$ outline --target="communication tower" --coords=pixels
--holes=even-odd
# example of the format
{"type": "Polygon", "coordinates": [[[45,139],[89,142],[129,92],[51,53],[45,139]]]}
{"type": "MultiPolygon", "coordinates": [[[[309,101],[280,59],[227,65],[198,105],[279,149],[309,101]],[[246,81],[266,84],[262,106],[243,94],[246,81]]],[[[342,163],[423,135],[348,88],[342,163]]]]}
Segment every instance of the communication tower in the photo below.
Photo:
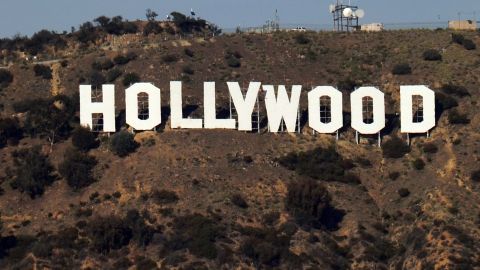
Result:
{"type": "Polygon", "coordinates": [[[278,10],[275,10],[274,18],[271,20],[267,20],[265,24],[264,24],[262,28],[263,28],[262,32],[264,33],[268,33],[275,32],[280,30],[280,19],[278,14],[278,10]]]}
{"type": "Polygon", "coordinates": [[[330,14],[331,12],[333,16],[334,27],[334,31],[341,31],[341,32],[345,31],[347,32],[359,30],[359,20],[365,16],[365,11],[357,6],[351,4],[350,0],[348,4],[344,4],[342,0],[337,0],[335,4],[331,4],[329,7],[330,14]]]}

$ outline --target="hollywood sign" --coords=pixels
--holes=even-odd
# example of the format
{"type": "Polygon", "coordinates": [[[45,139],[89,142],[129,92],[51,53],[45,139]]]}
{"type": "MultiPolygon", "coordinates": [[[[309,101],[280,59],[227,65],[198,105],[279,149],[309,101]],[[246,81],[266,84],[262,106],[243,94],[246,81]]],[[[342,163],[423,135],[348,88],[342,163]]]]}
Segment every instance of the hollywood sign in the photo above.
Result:
{"type": "MultiPolygon", "coordinates": [[[[241,131],[252,131],[252,115],[261,88],[265,95],[264,101],[268,120],[268,127],[270,132],[278,132],[283,120],[287,132],[294,132],[297,124],[302,85],[292,85],[289,97],[286,85],[263,85],[259,82],[250,82],[248,89],[244,95],[238,82],[227,82],[228,90],[238,116],[237,119],[218,119],[216,115],[215,82],[204,82],[204,119],[183,118],[182,101],[182,83],[178,81],[171,81],[170,89],[171,129],[237,129],[241,131]]],[[[423,85],[400,86],[401,133],[426,133],[435,126],[435,92],[423,85]],[[414,121],[414,113],[413,102],[414,96],[421,98],[423,113],[421,121],[414,121]]],[[[134,129],[140,131],[153,129],[162,123],[161,108],[161,90],[150,83],[137,83],[125,89],[126,123],[134,129]],[[142,93],[148,95],[148,117],[140,119],[138,113],[138,96],[142,93]]],[[[343,127],[343,97],[340,91],[330,86],[318,86],[308,92],[308,125],[318,133],[334,133],[343,127]],[[330,114],[329,121],[322,121],[320,114],[320,101],[321,97],[328,97],[330,104],[330,114]]],[[[350,98],[351,104],[351,127],[361,134],[377,134],[385,127],[385,116],[384,93],[374,87],[360,87],[351,93],[350,98]],[[373,119],[367,123],[363,118],[364,97],[370,97],[373,119]]],[[[102,85],[102,92],[103,102],[92,102],[92,89],[90,85],[80,85],[80,124],[87,127],[93,127],[93,114],[103,114],[103,132],[115,132],[115,85],[102,85]]]]}

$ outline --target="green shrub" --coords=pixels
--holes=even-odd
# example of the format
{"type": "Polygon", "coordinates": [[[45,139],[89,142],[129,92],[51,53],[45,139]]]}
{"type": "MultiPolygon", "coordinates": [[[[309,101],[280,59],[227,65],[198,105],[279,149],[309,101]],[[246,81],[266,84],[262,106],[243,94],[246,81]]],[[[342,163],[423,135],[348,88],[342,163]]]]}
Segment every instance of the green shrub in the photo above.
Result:
{"type": "Polygon", "coordinates": [[[303,45],[305,45],[311,42],[311,40],[304,34],[302,33],[297,35],[296,34],[295,39],[296,43],[303,45]]]}
{"type": "Polygon", "coordinates": [[[213,31],[213,32],[218,34],[219,31],[214,29],[215,25],[211,24],[209,25],[205,20],[198,18],[192,17],[188,17],[181,13],[175,11],[170,14],[174,23],[177,28],[178,29],[183,33],[201,32],[205,30],[213,31]]]}
{"type": "Polygon", "coordinates": [[[108,70],[115,66],[111,59],[105,59],[103,60],[98,60],[92,63],[92,68],[95,70],[101,71],[102,70],[108,70]]]}
{"type": "Polygon", "coordinates": [[[333,146],[328,148],[318,148],[309,151],[296,153],[292,152],[277,160],[280,164],[290,170],[294,170],[299,174],[326,181],[337,181],[347,183],[359,183],[359,179],[346,172],[355,166],[350,160],[344,160],[337,152],[333,146]]]}
{"type": "Polygon", "coordinates": [[[318,57],[317,53],[313,50],[309,49],[305,55],[306,59],[312,62],[316,61],[318,57]]]}
{"type": "Polygon", "coordinates": [[[127,213],[124,219],[124,223],[128,225],[132,232],[132,240],[137,243],[138,246],[145,247],[152,241],[155,230],[146,223],[146,221],[149,217],[148,211],[141,214],[135,209],[130,209],[127,213]]]}
{"type": "Polygon", "coordinates": [[[476,48],[476,44],[470,39],[465,39],[463,42],[463,47],[467,50],[475,50],[476,48]]]}
{"type": "MultiPolygon", "coordinates": [[[[88,217],[92,216],[93,212],[94,211],[90,208],[85,208],[81,207],[83,208],[78,208],[75,213],[75,216],[79,218],[82,217],[88,217]]],[[[97,203],[99,199],[97,197],[97,203]]]]}
{"type": "Polygon", "coordinates": [[[91,149],[96,147],[97,145],[96,137],[94,133],[88,128],[82,126],[78,126],[72,133],[72,144],[78,149],[82,151],[88,151],[91,149]]]}
{"type": "Polygon", "coordinates": [[[350,78],[347,78],[342,80],[337,83],[337,86],[339,90],[342,90],[350,92],[354,91],[357,86],[357,82],[354,80],[350,78]]]}
{"type": "Polygon", "coordinates": [[[450,95],[454,95],[460,97],[470,96],[470,94],[468,90],[463,86],[452,84],[446,84],[442,86],[441,90],[446,94],[450,95]]]}
{"type": "Polygon", "coordinates": [[[154,201],[155,203],[162,204],[168,204],[177,202],[179,199],[179,198],[175,192],[162,189],[160,190],[155,190],[151,192],[150,196],[154,201]]]}
{"type": "Polygon", "coordinates": [[[144,26],[143,35],[146,36],[147,36],[151,34],[155,34],[153,35],[160,34],[163,30],[161,26],[160,26],[158,22],[153,21],[149,21],[145,27],[144,26]]]}
{"type": "Polygon", "coordinates": [[[88,235],[92,242],[92,245],[95,250],[104,254],[117,249],[121,248],[126,245],[128,245],[133,235],[132,229],[120,218],[116,216],[107,216],[105,217],[98,217],[92,220],[89,225],[88,235]]]}
{"type": "Polygon", "coordinates": [[[322,216],[325,209],[329,206],[331,199],[325,187],[319,183],[306,179],[308,180],[296,181],[291,181],[287,187],[287,193],[285,205],[288,211],[297,217],[315,219],[319,220],[322,216]]]}
{"type": "Polygon", "coordinates": [[[194,256],[210,259],[214,259],[217,257],[218,251],[215,243],[217,238],[223,235],[224,229],[217,224],[217,222],[199,214],[185,215],[187,216],[176,217],[173,222],[174,235],[168,241],[167,246],[174,250],[177,250],[187,248],[194,256]]]}
{"type": "Polygon", "coordinates": [[[400,173],[395,171],[396,172],[393,172],[389,173],[388,177],[393,181],[394,181],[400,177],[400,173]]]}
{"type": "Polygon", "coordinates": [[[173,63],[178,61],[178,56],[175,54],[169,54],[162,56],[162,58],[163,62],[168,64],[173,63]]]}
{"type": "Polygon", "coordinates": [[[295,224],[291,222],[286,222],[282,227],[277,230],[270,227],[240,227],[239,230],[243,237],[239,250],[246,258],[249,258],[258,269],[274,269],[283,268],[280,266],[284,266],[289,269],[302,269],[302,264],[308,264],[310,260],[307,256],[301,258],[290,251],[291,236],[296,232],[297,228],[295,224]]]}
{"type": "Polygon", "coordinates": [[[113,68],[107,72],[106,78],[106,82],[112,83],[113,82],[119,77],[122,75],[122,71],[120,69],[116,68],[113,68]]]}
{"type": "Polygon", "coordinates": [[[241,61],[237,58],[233,56],[228,56],[226,59],[227,64],[228,66],[233,68],[237,68],[241,67],[241,61]]]}
{"type": "Polygon", "coordinates": [[[123,81],[123,85],[127,87],[140,81],[140,76],[138,74],[131,72],[133,73],[128,73],[124,75],[123,81]]]}
{"type": "Polygon", "coordinates": [[[33,69],[34,69],[35,76],[40,77],[41,77],[48,80],[52,79],[52,71],[50,67],[48,66],[36,64],[33,69]]]}
{"type": "Polygon", "coordinates": [[[99,39],[99,33],[91,22],[86,22],[79,26],[80,27],[78,31],[74,33],[75,38],[80,42],[85,44],[92,43],[99,39]]]}
{"type": "Polygon", "coordinates": [[[425,166],[425,162],[420,158],[415,159],[412,163],[413,167],[417,170],[423,170],[425,166]]]}
{"type": "Polygon", "coordinates": [[[410,191],[406,188],[400,188],[398,191],[399,196],[403,198],[408,196],[410,195],[410,191]]]}
{"type": "Polygon", "coordinates": [[[53,168],[48,159],[45,155],[41,153],[41,149],[40,145],[35,147],[22,149],[16,151],[12,153],[14,167],[12,171],[13,181],[10,183],[12,188],[28,194],[32,199],[43,194],[46,186],[50,185],[54,181],[53,168]]]}
{"type": "Polygon", "coordinates": [[[134,140],[134,136],[130,133],[126,131],[121,131],[111,136],[109,144],[110,145],[110,149],[112,152],[120,157],[124,157],[133,152],[134,152],[138,145],[134,140]]]}
{"type": "Polygon", "coordinates": [[[111,200],[112,199],[112,195],[111,195],[107,193],[106,192],[103,196],[103,198],[106,202],[106,200],[111,200]]]}
{"type": "Polygon", "coordinates": [[[406,154],[410,152],[410,147],[400,138],[396,136],[395,136],[390,139],[383,142],[382,147],[383,156],[389,158],[400,158],[404,156],[406,154]]]}
{"type": "Polygon", "coordinates": [[[182,72],[189,75],[194,75],[195,72],[194,71],[190,66],[185,66],[182,68],[182,72]]]}
{"type": "Polygon", "coordinates": [[[433,49],[429,49],[429,50],[424,51],[423,55],[423,59],[427,61],[440,61],[442,60],[442,56],[438,50],[433,49]]]}
{"type": "MultiPolygon", "coordinates": [[[[93,20],[99,24],[98,28],[99,30],[109,34],[116,35],[121,35],[131,33],[135,33],[139,30],[136,24],[132,22],[126,21],[125,22],[121,16],[117,16],[110,18],[103,16],[101,16],[93,20]]],[[[96,28],[92,26],[94,25],[90,23],[90,25],[95,29],[93,29],[95,32],[96,28]]]]}
{"type": "Polygon", "coordinates": [[[263,223],[269,226],[272,226],[279,220],[280,216],[280,212],[276,211],[271,211],[273,212],[269,212],[263,215],[262,219],[263,223]]]}
{"type": "MultiPolygon", "coordinates": [[[[42,30],[32,35],[31,39],[26,38],[24,41],[22,50],[31,55],[36,55],[41,52],[43,52],[46,46],[48,46],[56,50],[60,49],[64,49],[66,46],[66,41],[62,38],[61,34],[58,34],[52,31],[42,30]]],[[[18,44],[18,45],[22,46],[23,45],[18,44]]]]}
{"type": "Polygon", "coordinates": [[[89,197],[90,201],[95,202],[93,201],[98,201],[98,203],[100,199],[99,196],[100,196],[99,192],[96,191],[92,193],[92,195],[91,193],[89,197]]]}
{"type": "Polygon", "coordinates": [[[129,61],[129,60],[126,56],[122,55],[118,55],[114,57],[113,61],[115,65],[124,65],[128,63],[129,61]]]}
{"type": "Polygon", "coordinates": [[[455,33],[453,33],[452,36],[452,41],[455,43],[462,45],[465,39],[463,35],[455,33]]]}
{"type": "Polygon", "coordinates": [[[101,73],[97,71],[92,71],[89,76],[88,80],[90,84],[91,84],[93,88],[98,88],[99,90],[102,86],[102,85],[106,83],[106,79],[104,75],[101,73]]]}
{"type": "Polygon", "coordinates": [[[466,39],[463,35],[455,33],[453,33],[452,36],[452,40],[453,42],[463,46],[466,50],[472,50],[476,49],[476,44],[470,39],[466,39]]]}
{"type": "Polygon", "coordinates": [[[230,201],[235,205],[241,208],[248,208],[248,204],[244,198],[243,198],[242,194],[238,193],[235,193],[230,197],[230,201]]]}
{"type": "Polygon", "coordinates": [[[229,49],[227,49],[224,57],[228,66],[234,68],[238,68],[241,66],[241,62],[240,60],[243,56],[237,51],[233,51],[229,49]]]}
{"type": "Polygon", "coordinates": [[[42,232],[38,234],[33,240],[35,240],[23,249],[30,252],[37,257],[48,259],[54,254],[54,250],[64,252],[71,252],[76,249],[80,249],[84,246],[78,241],[79,232],[77,228],[73,227],[61,228],[57,233],[42,232]]]}
{"type": "Polygon", "coordinates": [[[422,149],[424,153],[437,153],[438,149],[438,148],[432,141],[431,143],[427,143],[423,144],[422,149]]]}
{"type": "Polygon", "coordinates": [[[130,268],[133,264],[128,258],[124,257],[119,257],[113,264],[113,269],[130,269],[130,268]]]}
{"type": "Polygon", "coordinates": [[[184,54],[190,57],[194,57],[195,53],[190,49],[189,48],[185,48],[184,50],[184,54]]]}
{"type": "Polygon", "coordinates": [[[355,159],[355,163],[356,163],[362,167],[367,168],[372,167],[372,164],[370,160],[366,158],[362,157],[359,157],[355,159]]]}
{"type": "Polygon", "coordinates": [[[62,95],[58,95],[51,98],[45,99],[41,99],[29,100],[21,104],[16,106],[16,109],[25,109],[26,111],[24,123],[24,128],[25,133],[33,137],[39,136],[43,138],[47,138],[51,145],[62,139],[67,138],[71,130],[70,122],[74,119],[76,111],[78,107],[78,100],[62,95]],[[29,107],[24,107],[25,105],[29,105],[29,107]]]}
{"type": "Polygon", "coordinates": [[[280,263],[280,259],[282,256],[281,252],[282,250],[277,246],[273,243],[262,239],[257,239],[253,237],[250,237],[243,241],[240,247],[242,254],[254,261],[256,265],[260,264],[272,267],[278,267],[280,263]]]}
{"type": "Polygon", "coordinates": [[[9,71],[5,69],[0,69],[0,88],[2,88],[6,87],[11,83],[13,82],[13,78],[14,78],[13,74],[9,71]]]}
{"type": "Polygon", "coordinates": [[[113,61],[115,65],[125,65],[131,61],[137,58],[137,55],[132,50],[125,55],[118,55],[114,57],[113,61]]]}
{"type": "Polygon", "coordinates": [[[134,51],[131,51],[127,52],[126,56],[129,61],[131,61],[135,60],[138,56],[134,51]]]}
{"type": "Polygon", "coordinates": [[[175,35],[176,34],[176,30],[172,27],[173,26],[167,25],[165,29],[165,32],[171,35],[175,35]]]}
{"type": "Polygon", "coordinates": [[[135,265],[137,270],[149,270],[160,269],[157,267],[157,263],[153,260],[149,258],[143,257],[142,256],[139,260],[138,257],[135,265]]]}
{"type": "Polygon", "coordinates": [[[470,176],[472,181],[479,182],[480,182],[480,170],[476,170],[471,172],[471,176],[470,176]]]}
{"type": "Polygon", "coordinates": [[[23,132],[17,120],[13,118],[2,118],[4,119],[0,119],[0,148],[1,148],[7,145],[7,143],[16,144],[22,138],[23,132]]]}
{"type": "Polygon", "coordinates": [[[240,52],[229,49],[227,49],[225,54],[225,58],[232,57],[239,59],[243,58],[242,54],[240,52]]]}
{"type": "Polygon", "coordinates": [[[59,166],[59,171],[62,176],[66,179],[68,185],[75,190],[79,190],[89,185],[96,181],[93,175],[93,170],[97,162],[94,157],[80,151],[71,149],[67,149],[65,153],[63,162],[59,166]]]}
{"type": "Polygon", "coordinates": [[[174,209],[172,208],[163,208],[159,210],[159,213],[164,217],[173,217],[174,215],[174,209]]]}
{"type": "Polygon", "coordinates": [[[412,69],[408,63],[403,63],[395,65],[393,69],[392,70],[392,74],[397,75],[405,75],[410,74],[412,73],[412,69]]]}
{"type": "Polygon", "coordinates": [[[454,109],[450,111],[448,115],[448,122],[451,124],[469,124],[470,122],[470,120],[467,115],[468,114],[460,113],[458,110],[454,109]]]}
{"type": "Polygon", "coordinates": [[[458,103],[456,99],[448,95],[441,93],[436,92],[436,99],[438,110],[440,113],[444,111],[458,106],[458,103]]]}

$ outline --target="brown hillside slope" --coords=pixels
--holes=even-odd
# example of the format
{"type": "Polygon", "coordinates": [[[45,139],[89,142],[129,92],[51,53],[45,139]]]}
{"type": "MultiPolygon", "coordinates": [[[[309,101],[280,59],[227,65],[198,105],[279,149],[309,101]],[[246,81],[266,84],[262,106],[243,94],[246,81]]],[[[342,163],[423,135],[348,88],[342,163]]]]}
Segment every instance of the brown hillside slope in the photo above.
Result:
{"type": "MultiPolygon", "coordinates": [[[[444,84],[464,85],[470,96],[446,93],[459,103],[457,110],[470,118],[470,124],[451,124],[448,119],[451,110],[442,113],[430,138],[419,136],[412,138],[410,153],[399,159],[386,158],[376,144],[376,138],[365,138],[357,145],[347,119],[339,141],[328,135],[312,135],[307,126],[297,135],[212,130],[164,130],[136,134],[140,147],[126,157],[120,158],[109,151],[107,135],[98,137],[99,147],[88,152],[98,160],[94,170],[95,182],[75,192],[57,171],[72,143],[68,135],[56,142],[50,154],[47,138],[25,134],[18,144],[8,144],[1,149],[0,181],[4,193],[0,197],[2,245],[7,246],[7,236],[15,236],[17,244],[10,248],[0,249],[0,267],[28,269],[33,267],[83,269],[171,269],[260,269],[277,267],[285,269],[479,269],[480,183],[470,176],[478,167],[480,121],[478,111],[480,76],[480,50],[467,50],[451,41],[451,32],[414,30],[347,34],[326,32],[305,34],[306,43],[293,33],[277,33],[270,35],[225,35],[210,39],[191,39],[184,41],[146,39],[114,50],[106,43],[99,49],[91,47],[76,51],[65,58],[64,64],[55,66],[54,84],[34,74],[32,64],[16,63],[8,69],[14,74],[14,81],[0,93],[3,119],[15,114],[23,125],[28,114],[15,112],[15,103],[34,98],[47,98],[54,92],[77,97],[79,83],[90,82],[94,72],[108,78],[110,70],[116,69],[123,74],[115,78],[117,113],[121,115],[124,108],[124,75],[134,71],[144,82],[151,82],[162,89],[162,104],[168,106],[169,80],[184,81],[184,103],[200,106],[191,115],[202,117],[202,82],[217,81],[217,106],[228,109],[225,81],[238,81],[246,86],[249,81],[260,81],[265,84],[301,84],[305,87],[301,108],[306,109],[306,91],[317,85],[337,85],[345,93],[345,112],[349,111],[348,93],[352,85],[375,85],[386,93],[387,113],[394,116],[399,107],[399,85],[427,84],[439,94],[444,84]],[[323,219],[319,227],[301,222],[286,205],[289,183],[306,181],[311,178],[324,185],[331,197],[331,207],[345,214],[336,227],[323,219]],[[12,152],[39,144],[53,165],[57,178],[40,197],[33,199],[9,185],[15,177],[12,152]],[[115,237],[110,242],[110,229],[97,238],[92,230],[104,224],[98,217],[124,217],[130,209],[137,209],[142,217],[127,229],[115,227],[125,235],[134,234],[126,243],[115,237]],[[328,168],[307,162],[319,157],[312,153],[329,153],[329,146],[340,156],[328,168]],[[132,53],[136,55],[127,63],[102,70],[93,65],[132,53]],[[443,61],[424,61],[422,55],[427,48],[441,51],[443,61]],[[413,74],[392,75],[393,66],[408,62],[413,74]],[[304,153],[307,164],[281,158],[290,153],[304,153]],[[150,227],[154,232],[148,244],[139,244],[136,237],[138,232],[144,239],[148,233],[150,227]],[[355,167],[345,165],[338,180],[328,169],[337,170],[346,163],[355,167]],[[425,168],[416,169],[413,162],[419,158],[425,160],[425,168]],[[169,200],[162,190],[174,192],[178,198],[169,200]],[[425,151],[427,143],[436,145],[437,151],[425,151]],[[249,207],[232,198],[239,194],[249,207]],[[111,250],[97,245],[113,242],[111,250]],[[359,178],[346,178],[344,171],[359,178]],[[409,194],[398,191],[408,188],[409,194]]],[[[398,126],[390,121],[382,139],[387,141],[398,132],[398,126]]],[[[480,45],[478,33],[463,33],[480,45]]],[[[126,217],[123,224],[132,224],[126,217]]]]}

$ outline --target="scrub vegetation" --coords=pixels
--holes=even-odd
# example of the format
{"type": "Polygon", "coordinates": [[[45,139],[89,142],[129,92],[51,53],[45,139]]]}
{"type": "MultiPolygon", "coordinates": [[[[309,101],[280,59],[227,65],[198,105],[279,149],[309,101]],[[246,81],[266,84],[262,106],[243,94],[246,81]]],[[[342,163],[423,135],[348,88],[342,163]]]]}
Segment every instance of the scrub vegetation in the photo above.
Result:
{"type": "MultiPolygon", "coordinates": [[[[476,269],[480,267],[479,206],[480,178],[478,133],[480,129],[478,116],[480,60],[476,47],[480,39],[477,32],[454,32],[447,30],[402,30],[373,33],[293,32],[221,34],[219,27],[198,17],[172,12],[169,21],[160,21],[158,14],[150,10],[145,21],[129,21],[119,16],[101,16],[63,33],[42,30],[29,37],[0,38],[0,174],[0,269],[411,269],[476,269]],[[183,80],[184,118],[203,118],[203,81],[216,81],[217,118],[230,118],[229,97],[224,81],[238,81],[244,90],[252,80],[270,84],[302,84],[304,93],[317,85],[332,85],[342,91],[346,104],[350,93],[360,86],[375,85],[385,93],[386,126],[381,133],[381,148],[377,136],[360,135],[357,145],[348,106],[344,107],[344,126],[337,135],[313,133],[309,127],[306,98],[300,104],[300,134],[268,133],[263,93],[260,97],[259,133],[222,130],[170,130],[169,81],[183,80]],[[94,91],[106,83],[114,84],[118,93],[137,81],[150,82],[162,90],[162,123],[156,130],[139,132],[126,125],[123,94],[115,99],[115,121],[117,133],[93,133],[80,125],[78,84],[91,84],[94,91]],[[436,93],[436,126],[428,134],[410,134],[408,144],[399,124],[399,85],[428,84],[436,93]]],[[[103,125],[100,115],[96,115],[95,126],[103,125]]],[[[104,97],[95,93],[98,102],[104,97]]]]}

